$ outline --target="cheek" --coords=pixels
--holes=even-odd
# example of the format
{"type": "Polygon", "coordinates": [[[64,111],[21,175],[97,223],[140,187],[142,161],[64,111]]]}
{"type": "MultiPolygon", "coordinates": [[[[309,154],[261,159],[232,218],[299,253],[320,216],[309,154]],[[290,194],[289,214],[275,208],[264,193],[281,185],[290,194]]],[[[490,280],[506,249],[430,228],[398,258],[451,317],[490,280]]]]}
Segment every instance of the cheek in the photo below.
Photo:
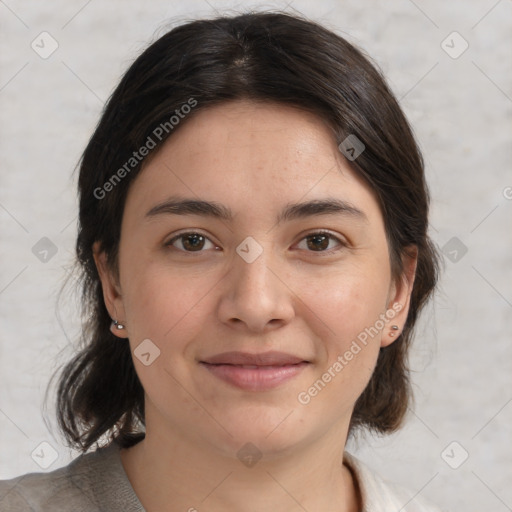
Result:
{"type": "Polygon", "coordinates": [[[369,265],[363,266],[354,266],[329,273],[320,279],[310,280],[311,285],[301,287],[300,297],[311,311],[310,316],[316,316],[318,326],[323,325],[322,334],[322,339],[329,340],[329,344],[343,348],[344,344],[354,338],[361,332],[374,325],[386,308],[386,301],[389,285],[388,273],[384,269],[369,265]]]}
{"type": "Polygon", "coordinates": [[[310,414],[325,418],[342,416],[351,410],[368,383],[375,367],[379,353],[382,329],[374,330],[380,315],[384,312],[385,290],[377,290],[375,281],[363,279],[353,274],[351,278],[340,278],[338,282],[329,280],[329,285],[311,291],[305,301],[316,315],[310,314],[308,322],[310,327],[314,326],[316,343],[315,352],[318,358],[314,374],[298,396],[299,402],[307,405],[310,414]]]}
{"type": "Polygon", "coordinates": [[[123,287],[125,310],[129,325],[129,338],[136,372],[149,399],[153,401],[163,414],[174,422],[179,420],[172,419],[174,411],[182,415],[186,412],[200,416],[202,412],[196,403],[187,394],[179,383],[189,382],[191,347],[195,346],[191,341],[205,338],[204,331],[212,305],[208,300],[208,293],[217,282],[207,274],[197,275],[170,270],[159,265],[146,264],[137,269],[123,287]],[[159,351],[157,358],[147,367],[137,359],[137,348],[146,338],[155,344],[159,351]]]}
{"type": "Polygon", "coordinates": [[[368,383],[376,363],[380,348],[383,324],[381,317],[385,313],[388,284],[384,268],[366,266],[362,268],[352,267],[350,271],[346,271],[331,275],[328,279],[317,281],[315,286],[302,288],[301,298],[309,309],[307,322],[310,328],[314,327],[316,343],[315,351],[319,358],[315,377],[311,382],[313,389],[309,388],[314,397],[321,389],[322,399],[316,401],[315,407],[323,407],[323,404],[336,404],[334,410],[344,410],[355,402],[368,383]]]}
{"type": "Polygon", "coordinates": [[[128,281],[123,289],[126,315],[130,322],[130,337],[135,340],[147,338],[154,339],[158,346],[163,347],[168,345],[171,339],[173,348],[178,348],[183,336],[178,335],[186,329],[187,333],[186,337],[194,336],[193,329],[200,330],[203,321],[200,321],[205,303],[204,298],[215,283],[215,279],[211,278],[207,275],[196,275],[188,273],[185,277],[175,270],[165,269],[159,266],[149,264],[133,273],[134,277],[128,281]]]}

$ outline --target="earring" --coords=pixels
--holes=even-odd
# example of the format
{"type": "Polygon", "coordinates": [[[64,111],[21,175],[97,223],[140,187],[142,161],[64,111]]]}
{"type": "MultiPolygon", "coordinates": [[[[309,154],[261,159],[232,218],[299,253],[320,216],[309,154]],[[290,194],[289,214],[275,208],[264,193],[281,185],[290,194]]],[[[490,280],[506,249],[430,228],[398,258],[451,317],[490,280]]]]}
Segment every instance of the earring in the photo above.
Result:
{"type": "Polygon", "coordinates": [[[117,320],[114,320],[112,323],[112,325],[116,327],[116,329],[121,330],[125,329],[125,327],[122,323],[121,325],[117,320]]]}
{"type": "Polygon", "coordinates": [[[395,336],[396,332],[392,332],[394,331],[398,331],[399,329],[400,328],[396,325],[392,325],[391,328],[393,331],[388,334],[392,337],[395,336]]]}

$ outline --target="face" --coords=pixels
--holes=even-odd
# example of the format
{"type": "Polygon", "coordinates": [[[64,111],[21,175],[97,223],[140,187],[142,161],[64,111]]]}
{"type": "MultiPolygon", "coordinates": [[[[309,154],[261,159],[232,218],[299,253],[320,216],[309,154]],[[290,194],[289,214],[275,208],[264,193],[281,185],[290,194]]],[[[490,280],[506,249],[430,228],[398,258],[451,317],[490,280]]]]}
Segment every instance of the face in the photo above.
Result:
{"type": "Polygon", "coordinates": [[[405,262],[406,274],[398,281],[392,278],[383,218],[373,191],[348,167],[329,128],[316,116],[288,106],[237,101],[204,110],[191,117],[163,146],[131,185],[126,201],[121,230],[118,280],[108,271],[103,254],[95,253],[109,313],[127,328],[114,332],[129,341],[135,368],[145,391],[147,428],[162,435],[171,435],[233,456],[248,441],[270,456],[331,436],[344,440],[354,405],[370,378],[381,346],[391,343],[400,334],[390,326],[405,324],[415,262],[405,262]],[[200,206],[179,201],[204,201],[212,204],[200,206]]]}

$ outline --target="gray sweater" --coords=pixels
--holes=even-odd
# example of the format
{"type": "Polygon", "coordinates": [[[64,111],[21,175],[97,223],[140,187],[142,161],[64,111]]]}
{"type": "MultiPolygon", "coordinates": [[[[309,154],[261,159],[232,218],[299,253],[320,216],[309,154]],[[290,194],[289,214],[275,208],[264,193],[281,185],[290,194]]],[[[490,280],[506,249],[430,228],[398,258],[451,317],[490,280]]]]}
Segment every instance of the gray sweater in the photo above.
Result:
{"type": "MultiPolygon", "coordinates": [[[[30,473],[8,480],[0,481],[0,512],[145,512],[128,479],[121,461],[118,444],[113,443],[94,452],[80,455],[66,466],[47,473],[30,473]]],[[[386,482],[356,458],[345,452],[345,461],[352,470],[359,484],[363,500],[363,512],[441,512],[423,500],[413,492],[398,488],[386,482]]]]}

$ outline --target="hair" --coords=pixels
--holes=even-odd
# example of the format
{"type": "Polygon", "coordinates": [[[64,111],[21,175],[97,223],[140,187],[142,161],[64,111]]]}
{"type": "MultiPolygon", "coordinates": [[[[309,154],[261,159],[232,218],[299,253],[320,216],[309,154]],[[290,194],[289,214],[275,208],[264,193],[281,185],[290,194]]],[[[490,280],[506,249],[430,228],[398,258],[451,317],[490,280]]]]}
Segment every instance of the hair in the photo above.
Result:
{"type": "Polygon", "coordinates": [[[349,135],[355,135],[365,146],[364,152],[348,164],[373,188],[384,216],[392,276],[399,279],[403,272],[403,257],[411,254],[411,248],[417,248],[417,267],[407,319],[399,337],[387,347],[381,348],[373,375],[354,407],[349,432],[364,428],[379,433],[391,433],[401,426],[411,398],[408,352],[418,314],[432,294],[438,278],[438,253],[428,236],[429,192],[425,181],[423,160],[409,124],[378,67],[360,50],[332,31],[300,16],[277,12],[251,12],[243,14],[191,21],[173,28],[153,43],[133,62],[106,103],[98,124],[79,162],[79,224],[76,249],[82,289],[83,325],[80,350],[63,368],[59,377],[57,396],[58,424],[65,438],[72,446],[84,452],[104,435],[122,447],[129,447],[145,436],[144,391],[134,368],[129,343],[123,343],[110,331],[111,319],[104,303],[101,283],[93,256],[93,244],[98,241],[111,269],[118,276],[117,260],[124,205],[129,187],[148,160],[133,161],[134,152],[155,138],[155,128],[160,127],[157,152],[169,136],[200,111],[230,101],[244,99],[289,105],[314,113],[330,126],[338,144],[349,135]],[[170,117],[183,112],[182,105],[194,103],[195,107],[178,125],[170,127],[170,117]]]}

